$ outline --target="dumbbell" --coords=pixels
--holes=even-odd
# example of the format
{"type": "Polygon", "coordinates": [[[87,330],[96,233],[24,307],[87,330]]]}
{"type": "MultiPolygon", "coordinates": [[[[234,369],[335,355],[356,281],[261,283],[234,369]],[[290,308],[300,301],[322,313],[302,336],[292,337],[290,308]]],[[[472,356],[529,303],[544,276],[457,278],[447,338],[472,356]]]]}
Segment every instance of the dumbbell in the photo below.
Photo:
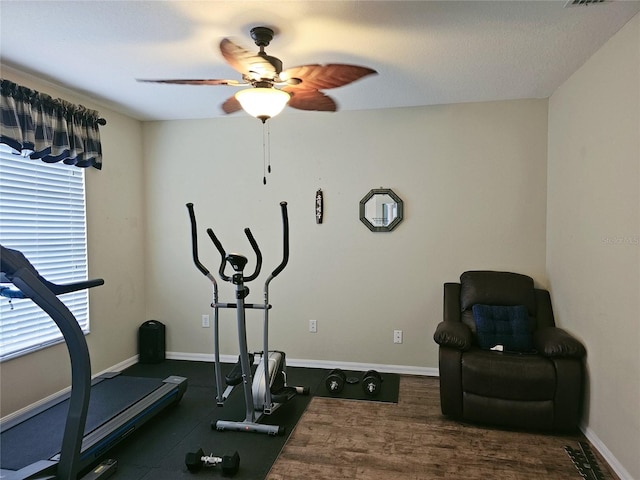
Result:
{"type": "Polygon", "coordinates": [[[340,369],[333,369],[325,379],[325,385],[327,390],[332,394],[337,394],[342,391],[347,380],[345,373],[340,369]]]}
{"type": "Polygon", "coordinates": [[[206,456],[201,448],[196,452],[190,452],[185,455],[185,463],[189,471],[194,473],[205,467],[214,466],[221,464],[222,471],[224,476],[234,476],[237,472],[239,468],[240,458],[237,451],[232,455],[228,455],[221,457],[216,457],[212,455],[206,456]]]}
{"type": "Polygon", "coordinates": [[[373,370],[369,370],[363,375],[362,386],[364,393],[369,396],[377,396],[381,390],[382,386],[383,379],[379,372],[373,370]]]}

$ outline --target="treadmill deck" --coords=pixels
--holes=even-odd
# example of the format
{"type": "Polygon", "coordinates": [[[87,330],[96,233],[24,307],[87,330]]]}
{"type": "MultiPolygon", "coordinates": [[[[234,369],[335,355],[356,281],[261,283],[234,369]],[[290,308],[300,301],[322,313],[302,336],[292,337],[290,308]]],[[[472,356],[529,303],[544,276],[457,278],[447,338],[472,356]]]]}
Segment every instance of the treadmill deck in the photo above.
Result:
{"type": "MultiPolygon", "coordinates": [[[[182,377],[170,377],[166,379],[118,375],[101,378],[92,387],[81,455],[83,466],[88,466],[113,446],[167,406],[179,401],[186,388],[186,379],[182,377]]],[[[0,469],[14,471],[18,470],[43,459],[56,460],[60,451],[69,403],[68,393],[47,408],[13,425],[3,425],[0,440],[2,447],[2,455],[0,459],[0,469]]]]}

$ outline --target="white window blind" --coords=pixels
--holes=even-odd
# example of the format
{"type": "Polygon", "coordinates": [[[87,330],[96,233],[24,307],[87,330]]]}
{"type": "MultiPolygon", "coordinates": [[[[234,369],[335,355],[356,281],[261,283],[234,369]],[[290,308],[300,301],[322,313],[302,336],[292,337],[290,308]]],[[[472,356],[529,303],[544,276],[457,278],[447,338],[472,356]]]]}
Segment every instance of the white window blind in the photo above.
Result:
{"type": "MultiPolygon", "coordinates": [[[[49,164],[9,153],[4,145],[0,152],[0,242],[3,246],[21,251],[44,278],[55,283],[70,283],[87,279],[87,260],[84,169],[59,163],[49,164]]],[[[0,296],[0,361],[15,357],[61,341],[62,336],[54,321],[29,299],[8,299],[0,296]]],[[[59,297],[72,312],[86,334],[89,330],[88,297],[87,289],[59,297]]]]}

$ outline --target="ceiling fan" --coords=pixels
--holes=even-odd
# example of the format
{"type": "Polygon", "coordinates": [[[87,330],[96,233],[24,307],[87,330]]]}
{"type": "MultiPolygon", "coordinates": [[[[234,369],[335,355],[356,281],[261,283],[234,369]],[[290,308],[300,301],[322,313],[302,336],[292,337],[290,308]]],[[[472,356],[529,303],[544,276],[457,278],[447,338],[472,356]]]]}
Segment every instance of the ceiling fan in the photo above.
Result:
{"type": "Polygon", "coordinates": [[[274,37],[273,29],[262,26],[251,28],[250,35],[260,50],[256,53],[250,52],[226,38],[221,40],[220,49],[225,60],[242,75],[242,80],[216,79],[180,79],[138,80],[144,82],[190,85],[211,85],[250,86],[227,99],[222,105],[222,110],[228,114],[244,109],[249,113],[265,122],[269,118],[275,116],[287,105],[293,108],[312,111],[337,111],[337,106],[334,100],[321,91],[346,85],[363,77],[377,72],[371,68],[347,64],[316,64],[304,65],[283,70],[283,64],[281,60],[266,53],[265,49],[274,37]]]}

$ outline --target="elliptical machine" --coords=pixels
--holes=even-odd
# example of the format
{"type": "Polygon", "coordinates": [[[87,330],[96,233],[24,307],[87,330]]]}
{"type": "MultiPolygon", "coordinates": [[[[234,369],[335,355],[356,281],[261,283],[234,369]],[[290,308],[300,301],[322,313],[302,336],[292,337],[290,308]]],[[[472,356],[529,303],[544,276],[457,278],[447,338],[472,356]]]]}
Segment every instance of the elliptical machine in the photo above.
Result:
{"type": "Polygon", "coordinates": [[[209,279],[213,287],[213,312],[214,356],[216,383],[216,398],[218,406],[222,406],[236,386],[243,384],[246,413],[244,422],[219,420],[211,424],[214,429],[266,433],[270,435],[281,435],[285,433],[285,427],[257,423],[265,415],[269,415],[282,405],[298,394],[308,395],[309,387],[288,387],[286,380],[286,360],[285,353],[280,351],[270,351],[268,345],[268,313],[271,308],[268,291],[270,282],[284,269],[288,262],[289,250],[289,234],[287,208],[287,202],[280,202],[283,227],[283,259],[266,280],[264,286],[264,304],[244,303],[250,289],[244,284],[254,280],[259,276],[262,264],[262,255],[258,245],[249,228],[243,230],[256,256],[256,268],[250,276],[244,276],[244,269],[248,261],[247,257],[237,254],[227,253],[211,228],[207,228],[207,233],[220,254],[221,260],[218,272],[221,280],[234,284],[236,303],[219,303],[218,298],[218,287],[215,278],[199,259],[198,250],[197,227],[193,203],[186,204],[190,216],[193,260],[199,271],[209,279]],[[223,391],[223,386],[219,348],[219,310],[223,308],[236,309],[239,350],[239,361],[225,377],[226,387],[223,391]],[[263,309],[263,351],[258,353],[262,358],[253,374],[252,370],[255,354],[248,352],[245,313],[246,309],[263,309]],[[225,272],[228,263],[235,272],[229,277],[225,272]]]}

